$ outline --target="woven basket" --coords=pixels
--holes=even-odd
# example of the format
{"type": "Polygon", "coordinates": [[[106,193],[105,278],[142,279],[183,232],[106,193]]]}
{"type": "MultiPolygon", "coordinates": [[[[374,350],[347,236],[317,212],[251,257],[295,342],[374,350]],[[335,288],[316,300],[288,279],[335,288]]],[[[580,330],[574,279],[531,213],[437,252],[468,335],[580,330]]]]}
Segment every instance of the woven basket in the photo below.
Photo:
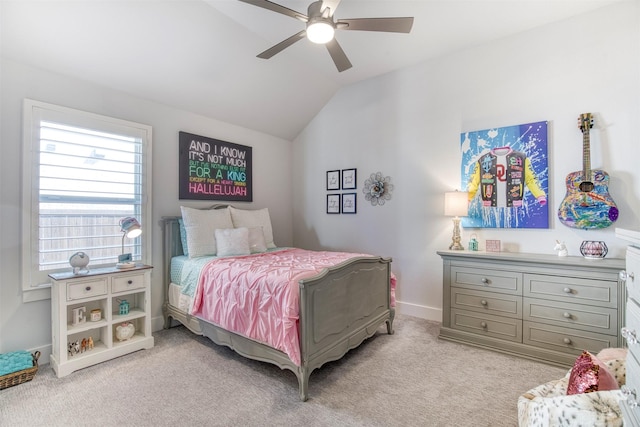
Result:
{"type": "Polygon", "coordinates": [[[38,368],[38,360],[41,352],[37,351],[32,355],[33,359],[33,367],[29,368],[2,376],[0,376],[0,390],[23,383],[32,380],[37,372],[38,368]]]}

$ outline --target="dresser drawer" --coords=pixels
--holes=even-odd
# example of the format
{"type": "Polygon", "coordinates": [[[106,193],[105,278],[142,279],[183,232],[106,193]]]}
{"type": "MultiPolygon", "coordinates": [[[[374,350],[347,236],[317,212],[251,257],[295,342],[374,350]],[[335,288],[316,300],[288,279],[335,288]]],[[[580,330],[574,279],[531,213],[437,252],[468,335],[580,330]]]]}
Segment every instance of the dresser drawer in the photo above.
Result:
{"type": "Polygon", "coordinates": [[[625,283],[629,298],[631,298],[640,304],[640,248],[632,247],[631,246],[627,248],[626,257],[626,265],[625,269],[628,276],[625,283]]]}
{"type": "Polygon", "coordinates": [[[618,335],[618,321],[616,309],[558,302],[528,298],[524,298],[524,310],[523,319],[529,321],[547,323],[575,329],[579,329],[614,335],[618,335]]]}
{"type": "Polygon", "coordinates": [[[465,310],[451,309],[451,328],[470,332],[478,335],[485,336],[511,341],[518,342],[522,342],[522,321],[518,319],[496,316],[485,313],[479,313],[465,310]]]}
{"type": "Polygon", "coordinates": [[[112,282],[112,293],[116,293],[126,291],[144,288],[145,284],[145,278],[144,274],[135,274],[137,275],[121,276],[113,277],[112,282]]]}
{"type": "Polygon", "coordinates": [[[559,351],[565,353],[569,352],[579,356],[583,350],[587,350],[594,354],[605,348],[612,347],[617,347],[617,337],[604,334],[600,334],[568,328],[565,328],[546,324],[524,321],[523,326],[524,332],[523,343],[543,348],[559,351]]]}
{"type": "MultiPolygon", "coordinates": [[[[632,401],[634,400],[640,403],[640,365],[637,358],[630,354],[627,356],[625,365],[626,371],[626,375],[625,384],[628,389],[635,394],[635,400],[632,394],[629,400],[623,399],[620,403],[634,419],[640,420],[640,406],[633,406],[632,401]]],[[[625,426],[628,422],[632,426],[640,425],[632,422],[629,420],[625,419],[625,426]]]]}
{"type": "Polygon", "coordinates": [[[617,287],[617,281],[611,281],[549,275],[524,274],[524,296],[528,297],[549,299],[554,301],[575,302],[603,307],[608,307],[615,308],[618,302],[617,287]]]}
{"type": "Polygon", "coordinates": [[[508,293],[522,295],[522,274],[517,272],[478,268],[459,266],[451,266],[451,286],[462,287],[472,289],[486,289],[495,292],[508,293]]]}
{"type": "Polygon", "coordinates": [[[80,282],[75,282],[67,284],[67,300],[69,301],[103,295],[107,294],[107,278],[97,279],[80,282]]]}
{"type": "Polygon", "coordinates": [[[625,336],[627,346],[630,352],[636,353],[636,357],[640,359],[640,337],[640,308],[634,300],[628,300],[626,308],[626,324],[627,334],[632,336],[628,338],[625,336]]]}
{"type": "Polygon", "coordinates": [[[463,309],[516,318],[522,318],[522,297],[515,295],[504,294],[479,291],[465,288],[451,287],[451,304],[452,308],[463,309]]]}

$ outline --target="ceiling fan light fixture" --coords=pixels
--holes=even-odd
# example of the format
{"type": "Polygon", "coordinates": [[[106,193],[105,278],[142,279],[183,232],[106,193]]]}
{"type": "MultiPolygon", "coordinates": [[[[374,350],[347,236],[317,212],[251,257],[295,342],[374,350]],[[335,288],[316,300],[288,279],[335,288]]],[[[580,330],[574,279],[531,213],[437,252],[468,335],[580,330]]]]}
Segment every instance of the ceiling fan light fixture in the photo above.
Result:
{"type": "Polygon", "coordinates": [[[318,44],[326,44],[334,38],[335,29],[332,24],[322,19],[313,21],[309,21],[306,31],[307,38],[312,42],[318,44]]]}

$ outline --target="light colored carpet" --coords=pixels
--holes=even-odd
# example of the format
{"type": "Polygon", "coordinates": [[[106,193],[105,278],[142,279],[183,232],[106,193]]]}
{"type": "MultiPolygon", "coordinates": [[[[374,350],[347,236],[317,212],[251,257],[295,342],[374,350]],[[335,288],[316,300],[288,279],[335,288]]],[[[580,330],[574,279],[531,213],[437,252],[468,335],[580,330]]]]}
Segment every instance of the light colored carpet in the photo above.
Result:
{"type": "Polygon", "coordinates": [[[387,335],[384,327],[373,337],[338,361],[327,364],[311,375],[308,402],[299,401],[297,380],[293,374],[269,364],[250,360],[179,327],[155,333],[156,347],[87,368],[59,380],[48,365],[41,366],[33,381],[0,391],[0,426],[13,426],[320,426],[517,426],[517,397],[537,385],[563,376],[567,370],[524,359],[437,339],[439,324],[407,316],[396,316],[394,335],[387,335]]]}

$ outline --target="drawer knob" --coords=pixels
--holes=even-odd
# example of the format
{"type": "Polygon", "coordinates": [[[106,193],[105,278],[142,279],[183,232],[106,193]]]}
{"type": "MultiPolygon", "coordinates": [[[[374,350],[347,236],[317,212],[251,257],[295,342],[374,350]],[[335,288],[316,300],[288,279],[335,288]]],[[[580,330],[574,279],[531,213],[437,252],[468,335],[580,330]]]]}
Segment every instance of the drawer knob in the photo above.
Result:
{"type": "Polygon", "coordinates": [[[487,323],[483,321],[482,323],[481,321],[481,327],[485,329],[487,328],[487,323]]]}
{"type": "Polygon", "coordinates": [[[568,312],[564,312],[563,315],[564,318],[570,319],[573,316],[568,312]]]}
{"type": "Polygon", "coordinates": [[[572,291],[569,287],[565,287],[563,290],[563,292],[568,294],[572,293],[572,291]]]}
{"type": "Polygon", "coordinates": [[[481,281],[483,284],[487,284],[489,283],[489,279],[485,278],[482,278],[481,281]]]}
{"type": "Polygon", "coordinates": [[[91,286],[86,286],[85,289],[85,291],[90,291],[91,290],[91,286]]]}
{"type": "Polygon", "coordinates": [[[628,403],[630,407],[634,408],[638,406],[636,391],[625,384],[620,389],[624,397],[624,398],[628,403]]]}
{"type": "Polygon", "coordinates": [[[626,281],[629,279],[634,280],[634,273],[629,273],[625,270],[621,270],[619,273],[619,279],[622,281],[626,281]]]}
{"type": "Polygon", "coordinates": [[[564,344],[568,344],[567,345],[572,343],[571,339],[567,338],[564,338],[563,340],[564,344]]]}
{"type": "Polygon", "coordinates": [[[133,284],[133,282],[130,278],[127,282],[128,286],[129,285],[133,284]]]}
{"type": "Polygon", "coordinates": [[[488,305],[486,304],[488,304],[486,300],[481,300],[481,305],[486,306],[488,305]]]}
{"type": "Polygon", "coordinates": [[[635,330],[632,330],[626,327],[622,327],[624,328],[621,328],[621,332],[622,336],[626,339],[629,345],[632,345],[638,343],[638,341],[635,330]]]}

